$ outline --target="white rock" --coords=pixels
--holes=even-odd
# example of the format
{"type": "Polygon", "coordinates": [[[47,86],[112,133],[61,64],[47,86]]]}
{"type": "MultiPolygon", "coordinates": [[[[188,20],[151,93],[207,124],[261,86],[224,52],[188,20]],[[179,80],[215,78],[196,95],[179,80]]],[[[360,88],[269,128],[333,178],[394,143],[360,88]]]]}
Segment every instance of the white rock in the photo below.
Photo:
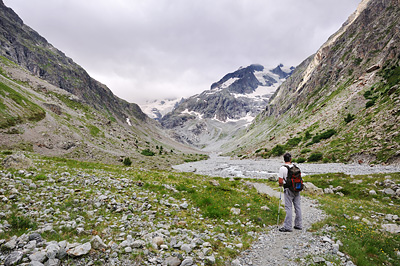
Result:
{"type": "Polygon", "coordinates": [[[215,264],[216,261],[214,256],[207,256],[205,259],[207,264],[215,264]]]}
{"type": "Polygon", "coordinates": [[[322,188],[319,188],[312,183],[310,182],[304,182],[304,187],[303,191],[306,192],[310,193],[311,194],[319,195],[323,195],[324,192],[323,192],[322,188]]]}
{"type": "Polygon", "coordinates": [[[132,243],[132,248],[140,248],[144,246],[145,244],[146,243],[142,240],[137,240],[133,242],[132,243]]]}
{"type": "Polygon", "coordinates": [[[184,202],[185,203],[180,204],[180,208],[185,209],[189,208],[188,207],[188,203],[184,202]]]}
{"type": "Polygon", "coordinates": [[[267,206],[263,206],[262,205],[261,210],[266,211],[270,211],[270,208],[267,206]]]}
{"type": "Polygon", "coordinates": [[[384,194],[389,195],[394,195],[395,193],[395,191],[394,190],[390,188],[386,188],[385,190],[384,188],[384,192],[383,190],[384,194]]]}
{"type": "Polygon", "coordinates": [[[99,250],[106,249],[107,247],[107,246],[97,234],[96,236],[94,236],[91,240],[91,244],[93,248],[94,249],[99,250]]]}
{"type": "Polygon", "coordinates": [[[237,208],[231,208],[230,210],[233,215],[240,215],[241,210],[237,208]]]}
{"type": "Polygon", "coordinates": [[[382,224],[382,228],[386,231],[393,234],[397,234],[400,233],[400,226],[396,224],[382,224]]]}
{"type": "Polygon", "coordinates": [[[194,264],[192,263],[194,263],[192,258],[189,257],[189,258],[184,259],[182,262],[180,266],[190,266],[194,264]]]}
{"type": "Polygon", "coordinates": [[[4,265],[7,266],[16,265],[22,260],[23,254],[21,251],[14,251],[8,255],[5,260],[4,265]]]}
{"type": "Polygon", "coordinates": [[[377,195],[377,192],[374,190],[370,190],[369,193],[369,195],[373,195],[371,196],[377,195]]]}
{"type": "Polygon", "coordinates": [[[322,241],[327,243],[331,243],[333,241],[331,239],[325,236],[326,237],[323,237],[322,241]]]}
{"type": "Polygon", "coordinates": [[[29,259],[32,261],[37,261],[42,263],[47,259],[46,255],[47,254],[42,251],[38,251],[34,253],[29,256],[29,259]]]}
{"type": "Polygon", "coordinates": [[[86,243],[78,246],[72,249],[67,250],[67,252],[70,256],[77,257],[85,255],[89,253],[91,249],[91,243],[89,242],[86,243]]]}
{"type": "Polygon", "coordinates": [[[339,244],[334,244],[332,245],[333,249],[332,253],[333,251],[333,254],[337,254],[337,253],[339,250],[339,244]]]}
{"type": "Polygon", "coordinates": [[[362,222],[363,222],[368,225],[372,225],[372,224],[368,219],[364,218],[362,218],[362,222]]]}
{"type": "Polygon", "coordinates": [[[236,259],[230,263],[232,264],[230,265],[235,266],[242,266],[242,265],[238,259],[236,259]]]}
{"type": "Polygon", "coordinates": [[[186,253],[190,253],[192,251],[192,247],[191,246],[187,244],[183,244],[180,248],[182,250],[186,252],[186,253]]]}

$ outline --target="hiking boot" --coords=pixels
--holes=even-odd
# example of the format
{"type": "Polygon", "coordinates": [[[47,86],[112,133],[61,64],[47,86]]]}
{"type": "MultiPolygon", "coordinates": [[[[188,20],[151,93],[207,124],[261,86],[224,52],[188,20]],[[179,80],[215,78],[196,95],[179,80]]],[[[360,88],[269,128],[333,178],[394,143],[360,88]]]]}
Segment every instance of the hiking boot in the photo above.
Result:
{"type": "Polygon", "coordinates": [[[292,230],[287,229],[283,227],[278,229],[280,230],[278,231],[283,232],[292,232],[292,230]]]}
{"type": "Polygon", "coordinates": [[[302,230],[302,228],[295,226],[294,225],[294,229],[298,230],[302,230]]]}

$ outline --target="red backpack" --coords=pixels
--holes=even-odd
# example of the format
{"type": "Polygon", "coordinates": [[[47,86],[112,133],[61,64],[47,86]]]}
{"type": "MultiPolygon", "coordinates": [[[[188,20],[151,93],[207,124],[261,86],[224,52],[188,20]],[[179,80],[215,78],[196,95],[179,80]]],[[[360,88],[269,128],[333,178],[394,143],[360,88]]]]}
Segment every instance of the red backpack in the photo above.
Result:
{"type": "Polygon", "coordinates": [[[292,191],[294,192],[298,192],[303,190],[303,181],[301,176],[301,172],[299,168],[294,164],[293,163],[293,167],[289,167],[288,165],[283,165],[288,169],[288,173],[285,185],[284,184],[284,188],[288,188],[292,191]]]}

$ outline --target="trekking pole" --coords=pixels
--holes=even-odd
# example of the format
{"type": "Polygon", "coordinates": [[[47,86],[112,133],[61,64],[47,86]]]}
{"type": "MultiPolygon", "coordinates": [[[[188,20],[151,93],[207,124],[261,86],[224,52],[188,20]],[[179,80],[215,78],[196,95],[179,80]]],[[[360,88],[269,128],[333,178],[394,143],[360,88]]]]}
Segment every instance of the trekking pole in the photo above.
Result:
{"type": "Polygon", "coordinates": [[[278,205],[278,211],[277,224],[277,228],[279,225],[279,217],[280,211],[281,197],[282,192],[280,189],[280,195],[278,205]]]}

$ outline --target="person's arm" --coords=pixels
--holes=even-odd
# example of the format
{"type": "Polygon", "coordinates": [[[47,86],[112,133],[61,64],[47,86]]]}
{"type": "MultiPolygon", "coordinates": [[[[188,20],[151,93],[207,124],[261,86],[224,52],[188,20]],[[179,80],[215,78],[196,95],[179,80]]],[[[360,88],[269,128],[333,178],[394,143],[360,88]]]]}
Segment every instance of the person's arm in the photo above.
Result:
{"type": "Polygon", "coordinates": [[[287,176],[287,171],[288,171],[286,167],[282,166],[279,170],[279,186],[283,186],[285,182],[284,178],[287,176]]]}

